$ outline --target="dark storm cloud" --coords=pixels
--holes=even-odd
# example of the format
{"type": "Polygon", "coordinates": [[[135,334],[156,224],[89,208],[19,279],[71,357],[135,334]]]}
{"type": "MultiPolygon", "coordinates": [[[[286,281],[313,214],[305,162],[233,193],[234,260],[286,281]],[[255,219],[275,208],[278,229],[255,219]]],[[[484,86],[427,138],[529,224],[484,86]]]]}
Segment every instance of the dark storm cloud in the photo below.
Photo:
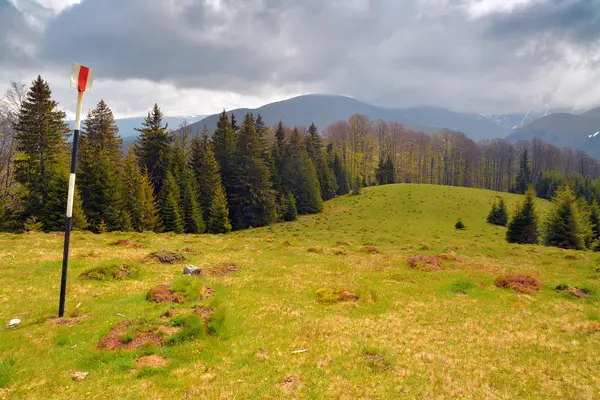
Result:
{"type": "MultiPolygon", "coordinates": [[[[529,92],[549,90],[560,85],[551,81],[546,88],[531,87],[532,80],[564,58],[565,46],[573,46],[582,51],[594,51],[598,33],[598,2],[594,0],[533,2],[513,8],[511,12],[490,12],[474,18],[468,13],[474,0],[223,0],[217,8],[207,0],[85,0],[63,12],[49,23],[38,47],[39,52],[33,62],[43,60],[63,69],[74,60],[92,66],[105,78],[123,79],[134,78],[171,83],[179,87],[224,90],[261,96],[276,88],[293,87],[345,94],[391,106],[411,104],[432,104],[463,109],[486,105],[490,108],[516,104],[514,97],[528,84],[529,92]]],[[[523,104],[532,99],[519,99],[523,104]]],[[[549,93],[539,93],[542,99],[549,93]]]]}
{"type": "Polygon", "coordinates": [[[547,34],[555,38],[564,38],[579,42],[584,42],[596,41],[600,36],[600,0],[583,0],[579,1],[565,0],[553,0],[548,2],[535,4],[517,13],[496,15],[490,18],[490,26],[487,33],[491,36],[523,36],[547,34]]]}

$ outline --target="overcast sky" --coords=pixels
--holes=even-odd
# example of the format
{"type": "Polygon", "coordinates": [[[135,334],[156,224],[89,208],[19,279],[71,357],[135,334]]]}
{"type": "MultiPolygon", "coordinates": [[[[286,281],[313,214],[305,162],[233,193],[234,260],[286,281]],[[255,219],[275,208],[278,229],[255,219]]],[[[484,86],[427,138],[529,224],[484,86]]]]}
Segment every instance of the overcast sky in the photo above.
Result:
{"type": "Polygon", "coordinates": [[[102,97],[119,117],[142,115],[157,101],[168,115],[208,114],[239,107],[252,107],[304,93],[321,92],[347,95],[379,105],[394,107],[429,105],[470,112],[506,113],[560,107],[586,108],[600,105],[600,0],[0,0],[0,89],[3,93],[10,79],[29,83],[39,74],[48,80],[59,105],[71,115],[77,94],[68,86],[71,63],[76,61],[97,70],[93,93],[86,95],[85,108],[90,108],[102,97]]]}

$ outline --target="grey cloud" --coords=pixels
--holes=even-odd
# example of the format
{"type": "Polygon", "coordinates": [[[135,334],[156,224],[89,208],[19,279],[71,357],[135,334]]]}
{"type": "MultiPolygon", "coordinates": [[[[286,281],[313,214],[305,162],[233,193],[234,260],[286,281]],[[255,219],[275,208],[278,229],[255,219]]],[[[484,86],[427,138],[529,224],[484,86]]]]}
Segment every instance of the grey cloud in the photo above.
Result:
{"type": "Polygon", "coordinates": [[[533,81],[556,63],[563,62],[565,50],[554,39],[561,38],[561,45],[577,47],[581,51],[594,51],[598,32],[598,15],[595,0],[547,1],[517,8],[512,13],[493,13],[477,19],[469,19],[462,1],[428,2],[416,0],[223,0],[219,12],[203,1],[162,0],[84,0],[81,4],[71,7],[52,20],[40,40],[40,54],[31,64],[42,60],[64,70],[74,60],[94,67],[100,76],[116,79],[136,78],[171,83],[179,87],[224,90],[260,96],[285,87],[344,94],[390,106],[423,104],[444,106],[460,110],[492,111],[534,107],[554,93],[555,82],[543,87],[533,81]],[[526,45],[530,51],[521,52],[526,45]]]}

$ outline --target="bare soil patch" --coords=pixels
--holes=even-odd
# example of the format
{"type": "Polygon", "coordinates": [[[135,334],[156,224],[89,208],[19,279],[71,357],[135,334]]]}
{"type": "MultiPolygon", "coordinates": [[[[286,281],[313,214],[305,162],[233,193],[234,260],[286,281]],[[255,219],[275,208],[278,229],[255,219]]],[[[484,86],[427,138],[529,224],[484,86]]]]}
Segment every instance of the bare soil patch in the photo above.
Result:
{"type": "Polygon", "coordinates": [[[509,274],[498,277],[495,281],[495,286],[502,288],[511,289],[518,293],[531,294],[536,292],[540,289],[541,285],[540,281],[535,277],[530,275],[518,274],[509,274]]]}
{"type": "Polygon", "coordinates": [[[309,247],[307,250],[308,252],[313,253],[323,253],[323,248],[319,247],[309,247]]]}
{"type": "Polygon", "coordinates": [[[55,325],[66,326],[73,326],[78,324],[82,322],[83,321],[90,319],[90,316],[86,314],[82,314],[75,316],[71,317],[61,318],[55,317],[51,318],[55,325]]]}

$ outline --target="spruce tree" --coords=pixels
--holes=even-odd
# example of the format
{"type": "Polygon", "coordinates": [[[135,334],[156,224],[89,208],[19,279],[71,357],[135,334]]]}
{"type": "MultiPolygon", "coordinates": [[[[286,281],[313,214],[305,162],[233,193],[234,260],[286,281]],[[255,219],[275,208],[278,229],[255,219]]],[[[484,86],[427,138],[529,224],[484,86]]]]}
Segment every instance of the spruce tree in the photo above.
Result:
{"type": "Polygon", "coordinates": [[[284,198],[284,193],[282,181],[282,174],[284,173],[285,161],[285,150],[286,146],[285,139],[285,134],[282,121],[280,121],[277,126],[275,133],[275,139],[271,151],[271,169],[270,167],[271,175],[272,187],[278,194],[278,198],[284,198]]]}
{"type": "Polygon", "coordinates": [[[293,221],[297,219],[297,210],[296,206],[295,199],[291,192],[286,196],[284,198],[283,203],[282,216],[284,221],[293,221]]]}
{"type": "Polygon", "coordinates": [[[323,142],[314,123],[312,123],[309,128],[306,142],[307,152],[316,169],[321,191],[321,197],[325,200],[335,197],[336,186],[335,181],[335,176],[333,171],[328,164],[325,153],[323,151],[323,142]]]}
{"type": "Polygon", "coordinates": [[[575,199],[574,206],[575,213],[578,229],[578,235],[581,241],[583,249],[591,248],[594,238],[594,234],[591,213],[592,215],[592,207],[587,202],[584,197],[579,197],[575,199]]]}
{"type": "Polygon", "coordinates": [[[210,215],[207,225],[207,232],[215,234],[222,233],[227,233],[231,231],[232,227],[229,221],[229,215],[226,195],[223,187],[219,185],[216,189],[215,194],[211,202],[210,215]]]}
{"type": "Polygon", "coordinates": [[[218,165],[208,138],[208,133],[205,128],[201,140],[198,136],[192,140],[191,157],[191,166],[197,183],[199,199],[203,213],[203,220],[208,221],[212,204],[212,200],[216,195],[216,190],[222,186],[218,165]]]}
{"type": "Polygon", "coordinates": [[[15,170],[15,179],[24,189],[22,222],[25,218],[35,216],[41,221],[45,231],[58,229],[56,216],[60,214],[63,225],[66,202],[66,194],[63,199],[49,198],[56,195],[62,188],[54,186],[61,185],[64,180],[60,175],[65,172],[65,166],[60,164],[66,163],[66,136],[69,131],[68,126],[64,123],[65,113],[57,109],[57,103],[51,99],[51,92],[49,86],[39,75],[27,93],[27,97],[22,104],[15,127],[16,151],[21,155],[14,160],[15,170]]]}
{"type": "Polygon", "coordinates": [[[517,175],[516,180],[514,191],[515,193],[524,194],[528,189],[528,187],[531,183],[531,170],[530,170],[528,153],[527,149],[524,149],[521,159],[519,171],[517,175]]]}
{"type": "Polygon", "coordinates": [[[283,188],[285,192],[292,192],[295,198],[298,214],[307,214],[320,213],[323,209],[323,202],[316,170],[306,151],[306,147],[302,143],[299,131],[295,128],[286,147],[285,154],[285,160],[282,178],[283,188]]]}
{"type": "Polygon", "coordinates": [[[506,239],[509,243],[532,244],[538,244],[538,232],[537,219],[534,202],[535,196],[535,192],[532,186],[530,185],[521,204],[518,207],[513,217],[508,226],[506,237],[506,239]]]}
{"type": "Polygon", "coordinates": [[[508,216],[506,206],[503,199],[501,197],[499,204],[494,203],[490,212],[487,218],[487,222],[495,225],[504,226],[508,223],[508,216]]]}
{"type": "Polygon", "coordinates": [[[168,232],[183,233],[184,231],[184,223],[180,205],[180,189],[171,171],[167,171],[163,187],[159,195],[159,211],[163,224],[164,230],[168,232]]]}
{"type": "Polygon", "coordinates": [[[575,198],[569,186],[564,186],[558,189],[553,199],[553,206],[544,226],[544,236],[543,240],[545,245],[569,249],[579,249],[583,248],[583,244],[582,239],[579,234],[580,226],[579,228],[575,207],[575,198]]]}
{"type": "Polygon", "coordinates": [[[141,128],[134,128],[140,133],[136,144],[134,150],[140,164],[141,169],[147,170],[156,194],[160,193],[169,167],[169,163],[171,159],[170,150],[170,146],[172,139],[167,130],[167,125],[163,126],[162,121],[163,115],[158,105],[156,103],[152,110],[145,119],[141,128]]]}
{"type": "Polygon", "coordinates": [[[100,222],[103,221],[109,231],[119,230],[126,231],[131,230],[131,218],[125,205],[124,192],[121,173],[122,161],[122,140],[117,136],[118,130],[111,109],[101,100],[95,109],[89,113],[84,123],[79,156],[79,164],[78,183],[83,199],[83,208],[91,229],[96,232],[100,222]]]}
{"type": "Polygon", "coordinates": [[[250,227],[257,227],[267,225],[275,221],[275,208],[274,193],[271,188],[269,171],[262,157],[262,147],[256,131],[252,114],[246,114],[244,121],[238,133],[234,162],[235,183],[230,194],[229,206],[231,222],[235,230],[250,227]]]}
{"type": "Polygon", "coordinates": [[[600,208],[598,204],[597,200],[594,200],[590,208],[590,221],[592,232],[592,240],[595,241],[600,239],[600,208]]]}
{"type": "Polygon", "coordinates": [[[237,133],[239,129],[239,127],[237,123],[237,120],[234,113],[232,111],[230,120],[231,122],[231,128],[232,128],[234,133],[237,133]]]}

